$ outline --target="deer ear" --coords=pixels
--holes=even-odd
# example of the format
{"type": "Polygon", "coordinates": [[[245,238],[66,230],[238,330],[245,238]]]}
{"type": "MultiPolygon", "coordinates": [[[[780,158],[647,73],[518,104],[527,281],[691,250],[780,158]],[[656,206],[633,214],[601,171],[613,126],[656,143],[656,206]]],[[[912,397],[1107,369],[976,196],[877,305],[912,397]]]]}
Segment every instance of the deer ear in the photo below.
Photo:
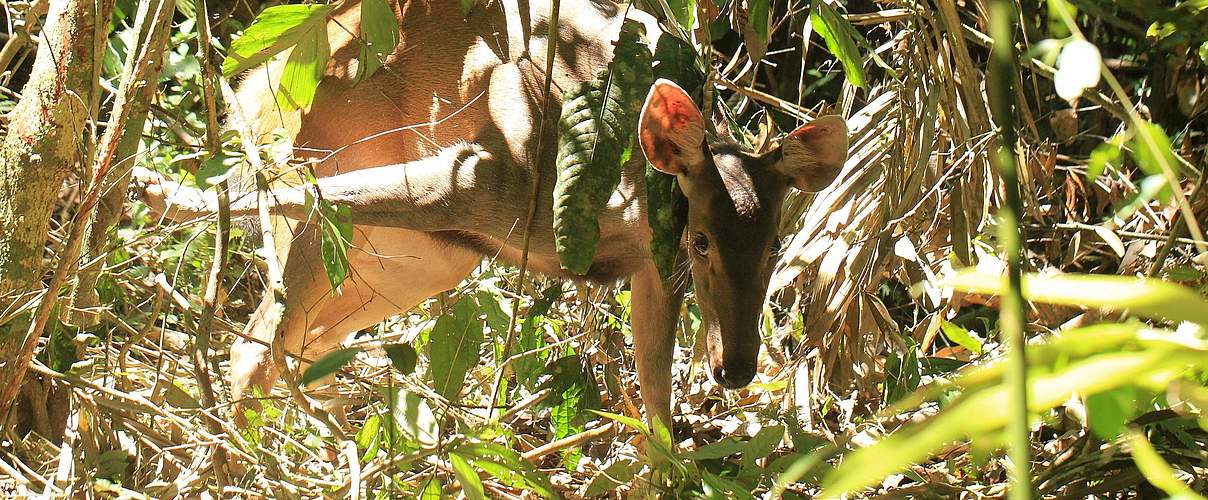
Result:
{"type": "Polygon", "coordinates": [[[684,90],[670,80],[659,79],[654,84],[644,104],[639,122],[639,141],[646,157],[658,171],[675,175],[692,173],[704,164],[703,146],[705,137],[704,119],[691,98],[684,90]]]}
{"type": "Polygon", "coordinates": [[[811,192],[823,190],[833,182],[841,170],[848,154],[848,143],[846,122],[839,115],[829,115],[817,119],[796,129],[783,139],[781,146],[782,160],[777,167],[778,171],[787,176],[794,187],[802,191],[811,192]]]}

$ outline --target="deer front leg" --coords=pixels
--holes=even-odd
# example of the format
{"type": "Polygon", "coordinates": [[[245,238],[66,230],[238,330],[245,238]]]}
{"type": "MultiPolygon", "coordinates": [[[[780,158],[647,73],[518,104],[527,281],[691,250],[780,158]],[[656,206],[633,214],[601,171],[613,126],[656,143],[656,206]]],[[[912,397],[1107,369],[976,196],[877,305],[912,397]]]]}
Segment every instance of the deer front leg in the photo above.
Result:
{"type": "Polygon", "coordinates": [[[675,330],[683,292],[681,288],[665,286],[654,263],[650,261],[644,268],[631,277],[632,302],[631,309],[631,318],[635,355],[641,394],[652,430],[662,425],[670,432],[671,424],[672,366],[675,342],[675,330]]]}
{"type": "MultiPolygon", "coordinates": [[[[459,144],[442,149],[438,154],[408,163],[367,168],[318,179],[317,185],[274,187],[269,197],[271,213],[306,222],[314,216],[309,210],[307,198],[320,196],[326,201],[349,208],[354,224],[425,231],[509,227],[520,214],[514,210],[516,203],[497,204],[494,200],[516,200],[528,196],[528,176],[524,171],[498,159],[479,145],[459,144]]],[[[177,220],[216,213],[216,198],[212,193],[204,192],[169,181],[150,171],[138,170],[133,174],[144,186],[142,198],[155,211],[177,220]]],[[[231,215],[237,217],[255,215],[258,210],[254,196],[232,196],[231,215]]]]}

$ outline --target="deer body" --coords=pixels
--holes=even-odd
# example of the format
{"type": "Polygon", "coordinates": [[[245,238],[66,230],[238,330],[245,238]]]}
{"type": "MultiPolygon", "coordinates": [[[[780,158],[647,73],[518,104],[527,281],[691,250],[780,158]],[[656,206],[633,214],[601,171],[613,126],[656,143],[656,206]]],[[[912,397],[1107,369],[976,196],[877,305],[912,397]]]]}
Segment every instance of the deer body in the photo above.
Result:
{"type": "MultiPolygon", "coordinates": [[[[497,4],[480,5],[464,18],[453,1],[400,1],[401,44],[376,74],[354,85],[358,49],[359,4],[343,3],[328,26],[333,57],[309,111],[287,113],[277,109],[272,93],[283,63],[248,72],[236,97],[262,136],[282,127],[293,137],[294,156],[313,161],[322,198],[350,207],[355,228],[349,255],[351,274],[337,293],[332,291],[322,267],[320,232],[307,221],[302,176],[283,174],[273,188],[274,235],[288,293],[285,313],[279,325],[268,324],[272,298],[267,296],[248,323],[247,334],[265,342],[282,335],[287,349],[314,360],[351,335],[457,285],[488,255],[516,265],[520,260],[531,192],[539,194],[527,251],[530,270],[552,276],[570,276],[559,266],[552,229],[555,135],[561,92],[596,76],[607,64],[626,9],[603,0],[563,0],[550,106],[542,115],[548,2],[530,2],[530,12],[511,12],[497,4]],[[542,157],[534,158],[543,116],[547,123],[542,157]]],[[[635,356],[643,398],[649,415],[669,425],[674,330],[683,289],[664,285],[651,258],[644,183],[646,158],[660,170],[677,176],[689,202],[687,242],[714,378],[727,387],[743,386],[753,377],[760,340],[756,328],[767,284],[779,210],[790,185],[814,190],[831,182],[847,153],[842,120],[818,121],[795,132],[782,152],[756,157],[731,146],[707,144],[701,114],[678,86],[660,81],[647,100],[639,129],[644,156],[635,152],[600,219],[600,241],[587,279],[602,282],[630,279],[635,356]]],[[[253,385],[267,393],[278,377],[267,346],[241,340],[231,349],[233,398],[247,398],[253,385]]],[[[149,184],[144,197],[152,207],[178,217],[199,212],[212,210],[212,199],[160,178],[149,184]]],[[[652,44],[659,31],[653,20],[635,10],[629,14],[645,24],[652,44]]],[[[255,202],[234,201],[234,215],[254,214],[255,202]]]]}

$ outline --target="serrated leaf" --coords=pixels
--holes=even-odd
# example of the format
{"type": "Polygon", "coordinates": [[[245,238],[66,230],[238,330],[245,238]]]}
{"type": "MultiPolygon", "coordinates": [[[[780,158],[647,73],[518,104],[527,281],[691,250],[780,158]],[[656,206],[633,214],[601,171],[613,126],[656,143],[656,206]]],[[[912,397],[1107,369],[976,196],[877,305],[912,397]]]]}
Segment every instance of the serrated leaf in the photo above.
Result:
{"type": "Polygon", "coordinates": [[[640,103],[651,84],[651,55],[644,41],[644,29],[640,23],[627,21],[623,24],[609,68],[594,80],[583,83],[565,94],[559,121],[558,175],[554,190],[554,225],[555,245],[562,267],[578,275],[586,274],[591,266],[599,236],[598,213],[605,205],[619,182],[624,153],[632,144],[640,103]]]}
{"type": "Polygon", "coordinates": [[[454,473],[466,497],[471,500],[484,500],[486,499],[482,483],[476,472],[470,465],[467,460],[456,453],[450,453],[449,458],[454,470],[454,473]]]}
{"type": "Polygon", "coordinates": [[[392,364],[401,374],[408,375],[414,372],[418,358],[418,352],[409,344],[387,344],[384,349],[392,364]]]}
{"type": "Polygon", "coordinates": [[[282,5],[270,7],[261,12],[239,38],[231,44],[231,48],[223,63],[223,75],[228,77],[266,62],[271,57],[297,44],[313,30],[322,25],[325,29],[327,16],[335,9],[336,5],[304,4],[302,5],[282,5]]]}
{"type": "Polygon", "coordinates": [[[280,83],[276,96],[276,103],[285,111],[307,108],[312,102],[320,82],[324,76],[330,53],[326,23],[318,23],[301,38],[291,53],[282,71],[280,83]]]}
{"type": "Polygon", "coordinates": [[[387,0],[363,0],[361,8],[361,43],[359,55],[359,64],[356,78],[358,82],[374,74],[382,65],[385,58],[391,54],[400,42],[399,24],[387,0]]]}
{"type": "Polygon", "coordinates": [[[342,348],[331,351],[313,363],[303,371],[300,382],[303,385],[308,385],[326,376],[334,373],[355,358],[356,354],[360,352],[360,348],[342,348]]]}
{"type": "Polygon", "coordinates": [[[478,309],[472,295],[467,294],[462,296],[454,306],[452,314],[446,314],[439,318],[429,334],[428,353],[429,363],[429,377],[433,382],[435,390],[447,399],[455,400],[462,389],[468,371],[476,365],[479,359],[479,350],[484,337],[483,323],[478,314],[478,309]]]}
{"type": "Polygon", "coordinates": [[[866,88],[867,82],[863,67],[862,58],[853,37],[859,36],[847,21],[843,18],[827,2],[815,1],[815,7],[811,14],[809,19],[814,31],[823,37],[828,49],[840,62],[848,81],[856,87],[866,88]]]}

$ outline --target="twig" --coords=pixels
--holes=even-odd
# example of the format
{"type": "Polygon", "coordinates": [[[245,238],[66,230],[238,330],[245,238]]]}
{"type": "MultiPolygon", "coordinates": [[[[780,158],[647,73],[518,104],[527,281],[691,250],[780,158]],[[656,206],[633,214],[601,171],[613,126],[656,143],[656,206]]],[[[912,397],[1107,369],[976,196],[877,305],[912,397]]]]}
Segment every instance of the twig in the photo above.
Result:
{"type": "MultiPolygon", "coordinates": [[[[548,22],[548,37],[544,85],[542,98],[541,119],[533,157],[529,159],[533,174],[531,181],[532,185],[522,241],[522,250],[517,282],[519,289],[523,290],[528,264],[532,229],[541,188],[541,168],[538,167],[542,161],[545,146],[546,129],[550,120],[546,114],[549,108],[554,66],[559,39],[558,32],[560,9],[560,0],[551,0],[551,10],[548,22]]],[[[513,300],[503,353],[508,353],[515,341],[517,320],[520,300],[513,300]]],[[[489,420],[498,404],[500,388],[506,372],[504,364],[496,367],[488,414],[489,420]]]]}
{"type": "Polygon", "coordinates": [[[611,421],[598,427],[554,441],[545,445],[526,452],[521,455],[522,458],[531,462],[539,461],[543,457],[562,450],[580,445],[614,431],[616,425],[616,421],[611,421]]]}
{"type": "MultiPolygon", "coordinates": [[[[227,262],[230,227],[230,202],[226,180],[218,185],[218,221],[216,228],[213,257],[207,276],[203,300],[203,306],[198,322],[193,354],[194,370],[198,379],[203,407],[212,409],[216,406],[214,392],[209,373],[210,365],[208,355],[213,319],[219,304],[218,296],[227,262]]],[[[196,0],[199,42],[202,64],[202,85],[207,114],[206,146],[213,157],[221,154],[215,82],[217,78],[210,56],[211,55],[209,18],[205,0],[196,0]]],[[[222,447],[214,447],[214,471],[219,490],[230,484],[226,452],[222,447]]],[[[217,422],[207,418],[205,422],[211,433],[218,435],[222,432],[217,422]]]]}

